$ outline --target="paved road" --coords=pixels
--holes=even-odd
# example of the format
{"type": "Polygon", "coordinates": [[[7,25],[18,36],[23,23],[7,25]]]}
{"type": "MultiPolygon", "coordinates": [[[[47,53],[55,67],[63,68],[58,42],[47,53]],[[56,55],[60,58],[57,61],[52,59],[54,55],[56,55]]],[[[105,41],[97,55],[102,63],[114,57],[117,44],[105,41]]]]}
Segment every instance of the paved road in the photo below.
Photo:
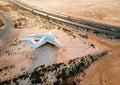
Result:
{"type": "Polygon", "coordinates": [[[70,24],[75,26],[80,27],[84,29],[87,29],[89,32],[89,30],[93,30],[97,33],[99,34],[100,33],[105,33],[115,36],[115,38],[118,37],[119,39],[120,35],[120,27],[113,26],[104,24],[98,23],[91,21],[80,19],[70,16],[67,16],[59,14],[53,13],[38,9],[38,8],[30,4],[17,0],[10,0],[11,2],[17,5],[33,12],[47,17],[60,21],[62,21],[62,22],[70,24]]]}
{"type": "Polygon", "coordinates": [[[3,21],[5,24],[2,28],[4,30],[0,31],[0,40],[4,39],[8,37],[12,34],[12,31],[14,26],[12,21],[2,13],[0,13],[0,17],[3,21]]]}

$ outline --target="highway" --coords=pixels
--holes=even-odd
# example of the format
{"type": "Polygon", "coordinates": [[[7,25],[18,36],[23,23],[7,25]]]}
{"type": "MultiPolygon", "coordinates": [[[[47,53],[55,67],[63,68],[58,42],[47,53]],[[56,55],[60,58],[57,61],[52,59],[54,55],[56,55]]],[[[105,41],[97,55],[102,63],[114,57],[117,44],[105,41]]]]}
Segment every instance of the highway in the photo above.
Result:
{"type": "Polygon", "coordinates": [[[39,9],[36,7],[27,3],[19,1],[20,0],[10,0],[12,3],[23,8],[33,12],[34,13],[44,16],[48,17],[55,20],[61,21],[61,22],[69,24],[74,26],[79,27],[82,29],[87,29],[87,31],[92,31],[90,30],[95,31],[92,33],[101,34],[99,33],[103,34],[107,34],[105,35],[109,36],[107,35],[114,36],[113,39],[120,39],[120,27],[114,26],[109,25],[101,23],[97,23],[95,22],[82,19],[76,18],[71,16],[67,16],[59,14],[53,13],[55,12],[50,12],[39,9]]]}

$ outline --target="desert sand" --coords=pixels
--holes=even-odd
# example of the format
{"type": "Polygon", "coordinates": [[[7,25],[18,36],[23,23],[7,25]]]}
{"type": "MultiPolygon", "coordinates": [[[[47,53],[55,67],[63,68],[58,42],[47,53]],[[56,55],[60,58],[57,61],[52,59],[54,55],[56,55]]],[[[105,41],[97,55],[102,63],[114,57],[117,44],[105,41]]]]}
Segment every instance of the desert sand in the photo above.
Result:
{"type": "MultiPolygon", "coordinates": [[[[94,21],[111,25],[120,26],[120,1],[118,0],[78,0],[80,1],[76,0],[50,0],[52,1],[44,0],[29,0],[29,3],[28,0],[21,0],[25,2],[33,5],[40,8],[40,9],[50,11],[57,13],[59,13],[65,15],[73,16],[79,18],[81,18],[94,21]]],[[[104,42],[106,41],[101,39],[102,40],[96,38],[96,41],[98,41],[102,44],[106,45],[106,46],[110,47],[112,52],[110,54],[99,60],[90,67],[86,72],[86,74],[84,78],[83,76],[82,82],[77,84],[86,85],[118,85],[120,82],[120,66],[119,68],[120,62],[119,64],[120,56],[119,58],[120,54],[119,55],[120,48],[119,50],[120,45],[115,45],[115,43],[111,43],[111,41],[104,42]]],[[[80,80],[79,78],[78,80],[80,80]]]]}
{"type": "Polygon", "coordinates": [[[77,17],[75,18],[80,18],[90,20],[101,23],[103,23],[111,25],[120,26],[120,1],[118,0],[50,0],[52,1],[46,0],[20,0],[26,3],[31,4],[34,6],[35,6],[40,9],[56,13],[59,13],[63,15],[72,16],[77,17]]]}
{"type": "MultiPolygon", "coordinates": [[[[88,43],[78,36],[79,32],[76,36],[76,33],[75,33],[76,38],[74,38],[71,34],[74,34],[74,32],[70,31],[70,33],[70,34],[68,33],[64,30],[66,29],[70,29],[68,28],[61,27],[54,23],[50,21],[45,19],[26,11],[18,9],[12,5],[8,3],[8,4],[2,5],[2,7],[0,11],[3,13],[12,20],[15,24],[15,28],[12,32],[12,35],[8,37],[7,37],[2,41],[1,48],[1,55],[0,59],[2,63],[0,63],[0,69],[4,69],[0,72],[0,80],[3,80],[1,81],[20,75],[25,72],[31,70],[32,70],[39,66],[44,64],[46,65],[50,65],[55,63],[66,62],[70,60],[75,58],[84,56],[86,55],[95,53],[100,52],[104,50],[106,50],[106,48],[102,48],[97,45],[96,44],[94,49],[91,45],[91,43],[88,43]],[[23,36],[33,34],[37,34],[46,33],[50,31],[51,30],[55,30],[55,34],[54,36],[59,39],[58,40],[64,44],[65,44],[65,47],[63,48],[56,48],[55,46],[48,44],[44,45],[41,47],[37,49],[31,49],[29,45],[25,43],[19,43],[18,45],[18,40],[23,38],[23,36]],[[58,29],[59,27],[59,31],[58,29]]],[[[1,3],[5,3],[4,1],[2,2],[1,0],[1,3]]],[[[9,35],[10,33],[6,34],[9,35]]]]}
{"type": "MultiPolygon", "coordinates": [[[[41,65],[50,65],[55,63],[66,62],[73,59],[84,56],[86,55],[95,53],[103,51],[104,49],[100,48],[102,47],[97,46],[96,45],[94,49],[89,43],[88,43],[84,41],[79,39],[80,38],[73,38],[72,36],[68,36],[68,34],[67,34],[62,31],[56,30],[55,35],[53,36],[57,37],[60,42],[61,42],[66,46],[63,48],[56,48],[56,47],[49,44],[46,44],[37,49],[33,49],[26,43],[21,43],[17,45],[11,45],[11,44],[5,48],[4,49],[6,50],[2,56],[1,57],[1,62],[6,62],[5,64],[1,63],[1,68],[5,67],[9,65],[10,66],[14,66],[13,69],[3,71],[5,72],[0,73],[1,76],[0,77],[1,81],[2,79],[6,79],[10,77],[14,77],[14,76],[19,75],[26,71],[30,70],[34,70],[37,67],[41,65]],[[17,69],[17,72],[15,72],[16,70],[14,69],[17,69]],[[24,70],[21,70],[22,69],[24,70]],[[14,72],[14,75],[13,74],[14,72]],[[9,74],[9,77],[8,76],[9,74]]],[[[45,33],[49,32],[50,30],[35,28],[28,29],[26,28],[27,29],[23,29],[19,30],[22,32],[19,35],[18,40],[23,38],[23,36],[34,34],[38,34],[45,33]]],[[[5,42],[8,44],[6,40],[5,42]]]]}
{"type": "Polygon", "coordinates": [[[120,59],[120,52],[119,54],[120,49],[117,49],[113,51],[114,52],[110,54],[105,57],[104,58],[104,59],[97,60],[99,61],[95,63],[90,67],[91,68],[87,70],[86,75],[83,79],[81,83],[81,85],[118,85],[120,82],[120,69],[119,65],[120,67],[120,61],[119,63],[120,59]]]}
{"type": "MultiPolygon", "coordinates": [[[[77,30],[71,28],[65,27],[63,27],[49,20],[43,18],[37,15],[35,15],[28,11],[19,9],[13,5],[9,3],[4,1],[0,1],[0,6],[3,8],[0,8],[0,12],[2,12],[13,21],[16,25],[14,28],[14,30],[12,38],[9,37],[9,41],[8,42],[6,38],[5,44],[1,45],[0,69],[4,69],[0,72],[0,76],[1,82],[10,78],[15,78],[13,77],[18,76],[27,71],[32,70],[38,66],[43,64],[48,65],[55,63],[64,62],[66,62],[72,59],[99,52],[106,50],[110,51],[108,55],[103,58],[99,60],[95,63],[86,71],[86,75],[82,78],[82,82],[79,82],[83,85],[99,85],[103,84],[114,85],[119,84],[120,69],[119,68],[120,63],[119,62],[119,57],[120,43],[116,41],[116,42],[109,40],[106,39],[99,36],[93,35],[95,34],[87,33],[90,37],[87,39],[85,39],[79,36],[79,34],[83,34],[87,32],[81,32],[77,30]],[[50,44],[46,44],[41,47],[37,49],[31,49],[29,45],[25,43],[18,43],[17,41],[22,38],[26,35],[35,34],[46,33],[50,31],[50,30],[54,30],[56,31],[54,36],[64,44],[65,44],[65,48],[58,48],[50,44]],[[67,32],[63,29],[67,29],[71,32],[67,32]],[[95,48],[92,47],[91,44],[94,44],[95,48]],[[75,37],[72,36],[74,35],[75,37]]],[[[109,17],[110,20],[106,19],[101,19],[100,20],[98,16],[93,19],[100,22],[104,22],[110,24],[118,25],[119,21],[117,23],[109,17]]],[[[83,9],[86,9],[85,16],[81,14],[80,18],[91,19],[92,21],[92,18],[90,18],[94,15],[89,15],[89,16],[86,14],[87,10],[86,8],[83,9]]],[[[46,5],[42,3],[45,7],[49,6],[48,7],[50,8],[49,3],[45,2],[45,0],[40,0],[43,2],[47,4],[48,4],[47,6],[46,5]]],[[[101,3],[98,7],[102,7],[101,4],[103,5],[103,1],[99,1],[97,4],[101,3]]],[[[96,0],[92,0],[90,3],[86,2],[86,4],[92,3],[96,0]]],[[[74,14],[71,16],[75,15],[75,18],[79,16],[73,13],[74,14]]],[[[113,16],[115,12],[112,12],[111,16],[113,16]]],[[[112,0],[110,0],[111,4],[113,5],[112,0]]],[[[60,6],[64,8],[65,5],[60,6]]],[[[66,0],[64,3],[66,2],[67,4],[68,1],[66,0]]],[[[85,1],[81,0],[81,3],[85,1]]],[[[50,10],[52,9],[48,9],[47,8],[45,9],[50,10]]],[[[75,1],[76,3],[76,0],[72,1],[74,2],[75,1]]],[[[113,1],[113,2],[117,2],[118,1],[113,1]]],[[[119,10],[115,8],[114,7],[117,11],[119,10]]],[[[59,11],[53,10],[57,12],[59,11]]],[[[61,0],[60,2],[63,3],[61,0]]],[[[95,15],[97,14],[92,13],[95,15]]],[[[120,16],[118,15],[119,16],[114,16],[116,17],[120,16]]],[[[118,19],[119,18],[116,18],[114,19],[118,19]]],[[[106,0],[106,2],[107,4],[107,0],[106,0]]],[[[58,4],[55,5],[58,6],[58,4]]],[[[113,6],[116,7],[116,6],[117,5],[113,6]]],[[[65,12],[64,12],[62,13],[67,13],[65,12]]],[[[118,11],[117,13],[115,14],[119,13],[118,11]]],[[[72,14],[72,13],[70,13],[68,14],[72,14]]],[[[78,5],[79,6],[80,2],[78,5]]],[[[75,7],[74,5],[73,8],[75,7]]]]}

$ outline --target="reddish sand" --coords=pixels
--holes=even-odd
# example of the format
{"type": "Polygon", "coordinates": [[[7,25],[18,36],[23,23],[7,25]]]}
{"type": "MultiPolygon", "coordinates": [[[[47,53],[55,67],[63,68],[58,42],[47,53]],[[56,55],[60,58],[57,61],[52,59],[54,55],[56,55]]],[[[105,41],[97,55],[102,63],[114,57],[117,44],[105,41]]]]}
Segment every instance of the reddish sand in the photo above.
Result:
{"type": "MultiPolygon", "coordinates": [[[[72,36],[68,36],[67,34],[62,31],[56,30],[55,34],[53,35],[56,37],[58,37],[56,38],[66,46],[64,48],[60,48],[58,51],[58,56],[59,56],[57,60],[55,61],[58,62],[63,61],[61,62],[66,61],[67,61],[71,59],[86,55],[93,52],[93,53],[101,50],[96,46],[96,48],[92,48],[89,43],[88,45],[87,42],[85,45],[84,41],[83,41],[78,38],[73,38],[72,36]]],[[[24,33],[23,31],[22,35],[37,34],[42,33],[46,33],[50,30],[42,29],[32,28],[34,29],[29,30],[31,29],[27,30],[26,28],[26,32],[24,29],[24,33]],[[32,31],[33,30],[35,31],[32,31]]]]}
{"type": "Polygon", "coordinates": [[[86,19],[91,20],[98,22],[114,25],[120,26],[120,0],[49,0],[51,1],[47,0],[20,0],[26,3],[31,4],[34,6],[35,6],[40,9],[48,11],[53,11],[51,12],[59,13],[65,15],[74,16],[74,17],[86,19]]]}
{"type": "Polygon", "coordinates": [[[3,64],[0,64],[1,68],[6,67],[8,65],[14,65],[14,67],[13,68],[9,70],[5,70],[5,71],[0,73],[0,79],[4,79],[15,76],[15,75],[19,75],[28,70],[32,70],[36,68],[37,66],[45,64],[45,65],[49,65],[54,63],[65,62],[75,58],[81,57],[86,55],[91,54],[98,52],[101,52],[103,49],[96,45],[94,49],[90,44],[83,40],[78,38],[74,38],[61,30],[57,30],[56,28],[54,36],[61,42],[66,46],[63,48],[56,48],[56,47],[49,44],[46,44],[37,49],[31,49],[31,48],[28,44],[24,43],[20,43],[19,45],[13,45],[11,44],[16,43],[12,41],[16,39],[21,39],[26,35],[35,34],[46,33],[50,31],[50,30],[35,28],[29,28],[29,31],[26,27],[26,29],[23,29],[19,30],[18,35],[20,36],[16,37],[12,37],[14,38],[9,37],[9,42],[8,44],[5,40],[4,47],[5,45],[3,55],[1,58],[3,60],[0,62],[7,62],[3,64]],[[15,72],[16,70],[14,69],[17,69],[17,72],[15,72]],[[14,73],[14,75],[10,75],[13,73],[14,73]],[[25,68],[24,69],[24,70],[21,69],[25,68]],[[13,46],[10,46],[11,45],[13,46]]]}
{"type": "MultiPolygon", "coordinates": [[[[12,5],[7,4],[7,7],[5,2],[4,4],[3,2],[5,1],[0,1],[0,6],[2,2],[2,6],[5,10],[9,10],[7,12],[0,8],[2,12],[3,12],[10,17],[13,21],[17,21],[17,19],[24,18],[27,20],[21,24],[21,29],[14,29],[12,37],[14,38],[9,37],[5,39],[5,43],[2,44],[2,52],[2,57],[0,57],[0,69],[9,66],[14,66],[10,69],[11,68],[6,69],[1,72],[0,73],[0,79],[6,79],[10,77],[12,78],[16,75],[17,76],[21,74],[29,69],[33,69],[39,65],[44,64],[48,65],[53,63],[64,62],[74,58],[83,56],[89,54],[99,52],[103,50],[111,50],[112,52],[108,55],[101,59],[97,62],[93,64],[91,68],[87,70],[86,75],[81,83],[84,85],[102,85],[100,84],[107,85],[119,85],[120,72],[119,68],[120,62],[119,64],[120,54],[119,55],[120,47],[120,43],[118,42],[114,42],[110,40],[105,39],[89,33],[87,33],[89,37],[88,39],[81,38],[79,35],[87,32],[82,32],[69,28],[63,27],[72,31],[73,32],[69,34],[73,34],[78,38],[74,38],[63,31],[62,32],[62,27],[59,26],[53,23],[38,16],[31,14],[31,12],[24,11],[19,9],[14,9],[16,8],[12,5]],[[64,48],[59,48],[59,49],[54,46],[47,44],[43,46],[38,49],[31,49],[29,45],[25,43],[22,43],[18,45],[14,45],[13,43],[15,43],[15,39],[20,39],[25,35],[33,34],[38,33],[45,33],[49,31],[45,29],[52,29],[50,28],[54,28],[56,29],[60,28],[60,30],[56,30],[55,36],[63,43],[64,43],[66,47],[64,48]],[[95,48],[91,48],[90,44],[94,44],[95,48]]],[[[115,16],[115,20],[110,18],[113,18],[111,14],[109,18],[110,19],[106,19],[105,22],[112,23],[118,25],[119,25],[119,21],[117,17],[119,16],[119,12],[115,5],[113,10],[116,9],[115,11],[117,10],[117,14],[116,11],[114,15],[114,11],[110,11],[106,16],[110,14],[112,12],[114,16],[115,16]]],[[[90,15],[92,16],[87,17],[85,18],[90,18],[95,15],[90,15]]],[[[103,2],[101,1],[102,4],[98,6],[102,7],[103,2]]],[[[60,7],[64,7],[65,5],[64,4],[60,7]]],[[[85,14],[89,14],[85,12],[82,12],[85,14]]],[[[85,1],[81,0],[79,0],[83,2],[85,1]]],[[[109,0],[112,4],[111,0],[109,0]]],[[[102,21],[104,22],[104,18],[102,21]]],[[[93,0],[90,2],[92,3],[93,0]]],[[[117,1],[118,0],[114,1],[117,2],[117,1]]],[[[118,3],[119,5],[119,0],[118,3]]]]}
{"type": "Polygon", "coordinates": [[[84,76],[81,83],[81,85],[119,85],[120,81],[120,51],[119,53],[120,49],[118,48],[111,53],[102,59],[98,60],[99,61],[95,63],[87,70],[85,78],[84,76]]]}

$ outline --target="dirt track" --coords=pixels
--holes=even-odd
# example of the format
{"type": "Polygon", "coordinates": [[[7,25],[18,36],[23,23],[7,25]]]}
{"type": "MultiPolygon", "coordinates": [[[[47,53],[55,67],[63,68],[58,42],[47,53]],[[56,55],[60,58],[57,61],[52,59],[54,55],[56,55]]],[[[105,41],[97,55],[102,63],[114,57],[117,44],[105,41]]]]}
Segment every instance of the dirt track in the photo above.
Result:
{"type": "MultiPolygon", "coordinates": [[[[112,25],[120,26],[120,19],[119,21],[120,15],[120,11],[119,7],[120,1],[118,0],[83,0],[77,1],[79,0],[69,0],[69,3],[68,0],[60,1],[53,0],[49,2],[48,0],[42,0],[38,2],[38,0],[34,1],[32,0],[28,0],[31,1],[27,3],[31,3],[36,6],[43,9],[53,11],[58,13],[62,13],[63,14],[77,17],[85,19],[92,20],[98,22],[104,23],[112,25]],[[39,4],[39,5],[36,4],[40,3],[39,4]]],[[[108,42],[105,41],[101,39],[96,39],[101,42],[100,43],[105,45],[111,48],[112,50],[112,52],[104,58],[99,60],[95,63],[87,70],[86,75],[87,76],[83,77],[82,82],[79,84],[84,85],[118,85],[120,82],[120,66],[119,68],[120,62],[119,64],[120,58],[120,54],[119,53],[120,49],[120,45],[116,45],[110,41],[108,42]]],[[[21,0],[24,1],[26,0],[21,0]]],[[[25,1],[27,2],[27,0],[25,1]]],[[[119,44],[119,42],[117,43],[119,44]]]]}
{"type": "MultiPolygon", "coordinates": [[[[6,16],[11,18],[14,23],[21,23],[20,27],[15,27],[15,32],[13,36],[13,37],[8,38],[10,39],[10,41],[6,40],[4,44],[7,45],[8,45],[5,49],[1,51],[1,55],[2,57],[0,59],[2,63],[0,65],[0,69],[5,68],[9,66],[13,66],[13,67],[7,70],[0,72],[0,79],[4,79],[10,78],[8,77],[13,78],[16,74],[17,76],[21,74],[25,71],[27,71],[32,68],[33,69],[40,65],[45,64],[50,64],[62,62],[65,62],[78,57],[84,56],[88,54],[92,54],[103,50],[96,45],[94,49],[91,45],[91,43],[88,43],[80,38],[80,35],[78,38],[74,38],[75,36],[79,36],[78,35],[74,35],[74,37],[70,34],[74,34],[74,32],[67,33],[64,27],[61,27],[50,21],[42,18],[36,15],[31,14],[31,12],[21,10],[8,3],[4,5],[2,4],[3,10],[1,7],[1,10],[6,16]],[[55,35],[61,42],[65,44],[66,48],[62,49],[51,48],[51,45],[43,46],[42,49],[31,49],[29,45],[25,43],[21,43],[18,45],[16,45],[16,41],[14,40],[18,39],[16,40],[23,38],[23,36],[33,34],[47,33],[50,29],[54,29],[56,30],[56,34],[55,35]],[[87,52],[85,52],[83,54],[83,50],[87,52]],[[54,54],[51,54],[51,50],[52,52],[54,54]],[[37,61],[40,60],[41,62],[37,61]],[[20,20],[22,19],[23,21],[20,20]],[[4,10],[5,9],[7,10],[4,10]]],[[[6,3],[4,1],[0,1],[0,3],[6,3]]]]}
{"type": "Polygon", "coordinates": [[[22,43],[17,46],[13,43],[11,44],[13,45],[5,49],[5,52],[0,59],[0,68],[3,68],[7,66],[11,66],[14,65],[14,67],[3,72],[0,72],[0,79],[5,79],[9,77],[14,77],[14,75],[19,75],[23,72],[28,70],[30,66],[32,68],[35,64],[36,66],[36,61],[34,64],[34,60],[35,62],[38,56],[39,58],[39,52],[40,54],[42,53],[43,55],[44,56],[40,55],[43,61],[41,62],[39,62],[39,64],[42,63],[42,64],[48,62],[48,64],[56,62],[63,62],[67,60],[76,58],[79,57],[74,55],[76,55],[83,56],[87,54],[97,52],[103,50],[111,50],[112,52],[107,56],[105,56],[105,58],[99,60],[97,63],[93,64],[91,68],[86,72],[86,76],[83,79],[82,84],[84,85],[97,84],[95,83],[96,81],[98,85],[101,85],[103,82],[103,85],[105,85],[104,82],[105,82],[110,85],[115,85],[119,84],[119,60],[120,59],[119,56],[120,54],[118,53],[120,49],[120,43],[118,42],[114,42],[88,33],[89,37],[90,38],[86,39],[82,38],[78,35],[86,32],[78,32],[77,30],[73,31],[72,29],[72,33],[67,33],[62,29],[67,27],[61,27],[57,25],[56,25],[49,21],[41,18],[41,17],[31,14],[31,12],[27,12],[22,10],[17,9],[17,10],[11,5],[4,5],[5,9],[9,9],[10,10],[6,12],[4,11],[6,15],[10,17],[13,21],[19,21],[20,18],[25,18],[25,24],[27,25],[24,25],[24,21],[22,24],[20,28],[23,28],[21,29],[14,29],[18,32],[17,33],[15,33],[19,35],[18,39],[22,38],[23,35],[26,35],[40,33],[44,33],[48,32],[51,28],[59,29],[60,30],[55,33],[57,33],[56,35],[59,40],[65,44],[66,44],[67,48],[65,49],[53,49],[51,45],[47,45],[42,47],[44,49],[40,50],[41,49],[37,50],[37,51],[30,48],[28,44],[22,43]],[[46,56],[45,55],[43,52],[43,51],[48,52],[49,55],[52,49],[53,52],[54,50],[53,54],[57,55],[57,59],[55,56],[55,60],[50,59],[50,55],[46,56]],[[94,48],[89,45],[94,44],[96,48],[94,48]],[[77,38],[75,38],[70,34],[74,34],[77,38]],[[33,53],[36,52],[36,55],[32,56],[33,53]],[[31,59],[30,57],[37,57],[31,59]],[[47,58],[51,60],[51,61],[45,59],[47,58]],[[96,73],[96,75],[93,74],[96,73]],[[38,55],[37,53],[38,50],[38,55]],[[97,81],[96,79],[97,76],[97,81]],[[99,72],[98,70],[99,68],[99,72]],[[112,72],[111,70],[112,68],[112,72]],[[7,72],[7,76],[6,74],[7,72]],[[102,78],[101,76],[102,74],[102,78]]]}

